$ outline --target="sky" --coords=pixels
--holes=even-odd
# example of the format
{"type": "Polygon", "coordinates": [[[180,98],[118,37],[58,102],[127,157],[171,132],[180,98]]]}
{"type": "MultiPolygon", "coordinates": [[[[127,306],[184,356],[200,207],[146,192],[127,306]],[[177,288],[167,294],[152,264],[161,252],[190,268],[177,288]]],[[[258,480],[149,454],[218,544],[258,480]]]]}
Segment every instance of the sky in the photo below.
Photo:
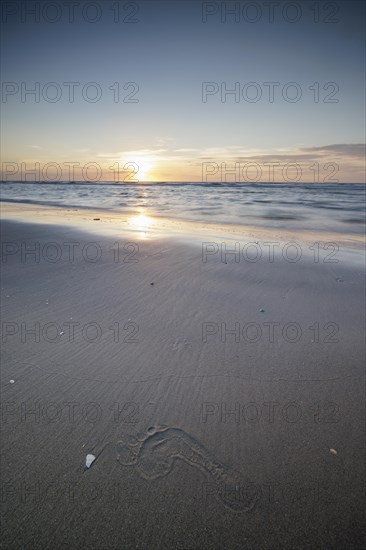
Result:
{"type": "Polygon", "coordinates": [[[310,1],[200,2],[195,0],[130,2],[106,0],[91,2],[78,0],[73,2],[2,2],[2,177],[8,179],[33,178],[31,171],[38,166],[41,179],[87,179],[119,181],[246,181],[315,181],[364,182],[365,104],[365,10],[363,1],[314,2],[310,1]],[[31,13],[38,5],[40,13],[31,13]]]}

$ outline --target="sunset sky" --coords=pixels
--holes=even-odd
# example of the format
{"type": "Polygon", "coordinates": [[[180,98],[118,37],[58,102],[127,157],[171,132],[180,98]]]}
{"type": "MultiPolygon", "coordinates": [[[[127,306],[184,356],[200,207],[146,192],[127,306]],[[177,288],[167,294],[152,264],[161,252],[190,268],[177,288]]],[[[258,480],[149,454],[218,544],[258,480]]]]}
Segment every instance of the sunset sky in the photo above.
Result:
{"type": "MultiPolygon", "coordinates": [[[[243,1],[236,18],[222,10],[235,7],[235,2],[169,1],[164,2],[114,2],[120,6],[119,21],[114,22],[117,13],[111,9],[112,1],[99,2],[100,13],[88,7],[86,17],[100,19],[92,23],[83,19],[82,7],[86,2],[76,2],[74,22],[69,22],[70,14],[61,1],[59,14],[49,9],[36,23],[34,15],[21,13],[20,1],[3,10],[2,97],[2,163],[13,163],[12,179],[20,179],[20,165],[56,163],[66,169],[61,179],[69,179],[65,163],[97,163],[102,169],[102,180],[114,180],[112,165],[120,164],[121,180],[138,165],[140,181],[201,181],[209,173],[208,182],[224,179],[221,164],[226,163],[227,169],[241,170],[245,163],[257,163],[262,169],[261,181],[269,181],[268,163],[277,163],[275,181],[282,181],[282,166],[289,162],[302,166],[302,181],[314,181],[314,163],[319,163],[320,181],[331,175],[334,165],[340,170],[332,176],[343,182],[363,182],[365,177],[363,163],[365,135],[364,80],[364,3],[355,1],[331,3],[339,9],[337,13],[320,1],[319,22],[314,22],[313,2],[297,1],[302,11],[298,21],[290,22],[298,14],[289,7],[283,16],[284,2],[274,12],[272,24],[265,2],[256,2],[263,16],[251,24],[243,15],[243,1]],[[25,91],[39,86],[39,102],[25,91]],[[269,100],[270,82],[275,82],[273,102],[269,100]],[[220,95],[236,87],[237,94],[220,95]],[[293,100],[300,89],[301,99],[293,100]],[[255,93],[263,94],[255,103],[255,93]],[[212,93],[203,97],[202,89],[212,93]],[[69,101],[73,87],[74,101],[69,101]],[[102,97],[93,101],[99,91],[102,97]]],[[[83,179],[77,166],[73,179],[83,179]]],[[[255,169],[251,167],[247,178],[255,178],[255,169]]],[[[247,11],[247,18],[255,18],[255,11],[247,11]]],[[[51,165],[48,176],[55,172],[51,165]]]]}

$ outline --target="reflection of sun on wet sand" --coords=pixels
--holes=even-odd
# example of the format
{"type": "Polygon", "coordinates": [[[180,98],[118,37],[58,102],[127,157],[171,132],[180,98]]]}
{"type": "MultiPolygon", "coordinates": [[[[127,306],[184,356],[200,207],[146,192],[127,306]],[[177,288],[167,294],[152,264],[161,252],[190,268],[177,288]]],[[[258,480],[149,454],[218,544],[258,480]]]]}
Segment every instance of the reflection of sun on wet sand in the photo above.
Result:
{"type": "Polygon", "coordinates": [[[256,494],[246,495],[243,499],[243,480],[227,467],[217,461],[205,447],[182,429],[165,427],[152,427],[148,429],[146,434],[139,434],[136,438],[132,436],[126,436],[117,443],[118,459],[120,464],[127,466],[135,465],[145,479],[154,479],[165,476],[172,472],[176,460],[182,460],[201,470],[219,485],[218,495],[224,504],[237,511],[249,511],[256,505],[256,494]]]}
{"type": "Polygon", "coordinates": [[[243,242],[259,240],[288,242],[292,241],[304,243],[310,246],[319,241],[324,242],[335,242],[342,248],[354,249],[362,252],[364,248],[364,235],[355,233],[342,233],[326,231],[319,232],[316,228],[310,228],[306,230],[289,229],[277,229],[247,225],[225,224],[220,224],[208,221],[200,222],[160,217],[152,214],[146,208],[130,214],[126,213],[88,209],[70,209],[37,205],[1,203],[2,218],[17,221],[27,221],[31,223],[65,225],[98,234],[115,236],[128,233],[136,238],[148,240],[173,236],[188,239],[194,243],[195,238],[200,239],[214,238],[239,240],[243,242]],[[98,217],[98,225],[93,219],[98,217]]]}
{"type": "Polygon", "coordinates": [[[129,218],[128,223],[128,224],[132,226],[132,228],[138,231],[140,231],[139,236],[141,239],[145,239],[147,234],[146,232],[149,228],[150,230],[154,224],[154,220],[150,217],[149,217],[144,214],[138,214],[140,215],[129,218]]]}

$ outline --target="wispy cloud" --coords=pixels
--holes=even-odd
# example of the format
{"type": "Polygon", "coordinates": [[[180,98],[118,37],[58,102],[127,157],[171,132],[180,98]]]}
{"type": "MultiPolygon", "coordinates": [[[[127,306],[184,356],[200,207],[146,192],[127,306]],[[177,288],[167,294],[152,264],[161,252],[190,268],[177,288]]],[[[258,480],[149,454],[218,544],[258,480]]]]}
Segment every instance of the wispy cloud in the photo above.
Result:
{"type": "Polygon", "coordinates": [[[316,152],[329,154],[333,154],[338,156],[353,157],[364,159],[365,157],[365,152],[366,144],[335,144],[333,145],[329,145],[314,147],[301,148],[300,150],[306,152],[316,152]]]}
{"type": "Polygon", "coordinates": [[[155,139],[155,142],[156,146],[161,147],[167,147],[172,146],[175,142],[176,141],[175,138],[171,137],[167,137],[163,138],[159,137],[155,139]]]}

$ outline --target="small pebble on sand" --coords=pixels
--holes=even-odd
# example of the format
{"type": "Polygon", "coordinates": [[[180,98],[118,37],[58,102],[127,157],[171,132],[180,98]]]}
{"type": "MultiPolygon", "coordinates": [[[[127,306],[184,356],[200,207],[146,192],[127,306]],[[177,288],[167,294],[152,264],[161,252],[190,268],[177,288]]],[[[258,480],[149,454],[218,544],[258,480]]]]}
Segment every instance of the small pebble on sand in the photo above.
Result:
{"type": "Polygon", "coordinates": [[[337,455],[337,451],[333,448],[331,448],[330,450],[330,454],[331,453],[335,455],[337,455]]]}

